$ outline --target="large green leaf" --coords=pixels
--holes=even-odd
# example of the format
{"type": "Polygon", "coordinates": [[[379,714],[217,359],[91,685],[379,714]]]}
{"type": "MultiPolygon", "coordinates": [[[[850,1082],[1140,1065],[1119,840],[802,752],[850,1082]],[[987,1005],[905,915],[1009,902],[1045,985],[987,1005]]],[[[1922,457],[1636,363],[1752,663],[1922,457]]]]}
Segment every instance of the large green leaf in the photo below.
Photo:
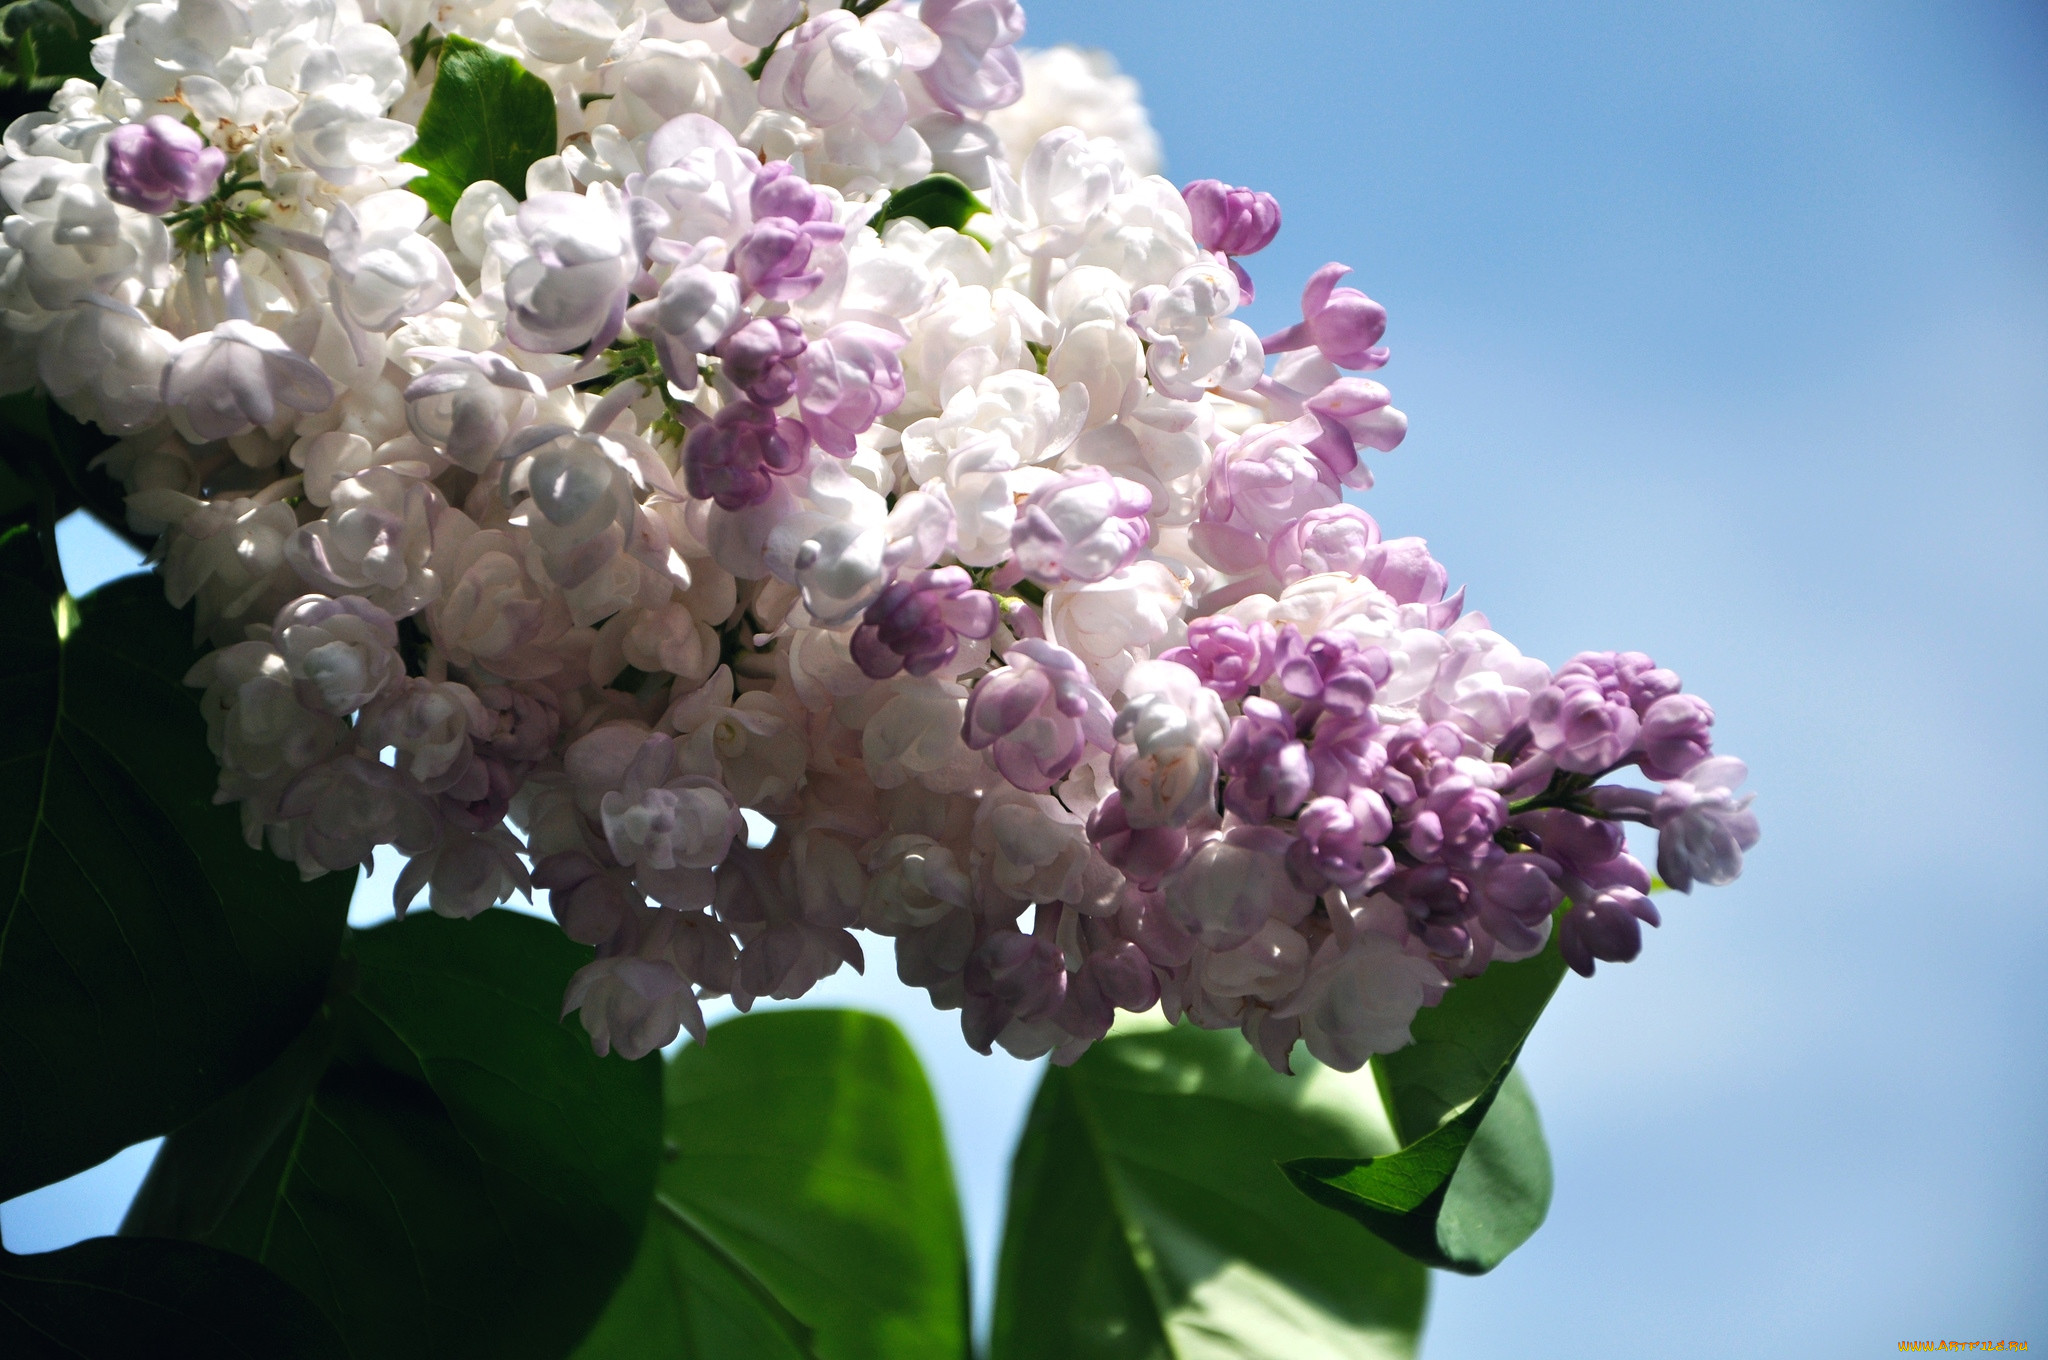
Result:
{"type": "Polygon", "coordinates": [[[94,1238],[56,1252],[21,1257],[0,1252],[0,1353],[15,1360],[346,1360],[341,1338],[305,1297],[266,1269],[239,1256],[195,1244],[157,1239],[94,1238]]]}
{"type": "Polygon", "coordinates": [[[638,1264],[577,1360],[659,1356],[663,1360],[733,1360],[814,1355],[827,1360],[958,1358],[969,1353],[965,1246],[943,1133],[928,1085],[908,1043],[888,1019],[850,1011],[793,1009],[738,1018],[713,1028],[705,1044],[687,1046],[672,1060],[667,1077],[667,1154],[638,1264]]]}
{"type": "Polygon", "coordinates": [[[0,1199],[92,1167],[126,1145],[171,1130],[273,1062],[318,1006],[340,943],[354,876],[336,874],[302,885],[294,867],[243,843],[236,810],[212,802],[217,771],[194,693],[180,682],[194,659],[187,616],[169,607],[154,576],[117,580],[75,607],[62,600],[69,635],[60,640],[33,536],[19,532],[0,549],[0,805],[0,1199]]]}
{"type": "Polygon", "coordinates": [[[489,179],[523,199],[528,167],[557,150],[557,123],[554,97],[549,85],[512,57],[451,34],[443,40],[433,89],[419,120],[417,141],[400,158],[429,172],[407,186],[425,198],[435,215],[448,220],[463,191],[472,183],[489,179]]]}
{"type": "Polygon", "coordinates": [[[1404,1145],[1397,1154],[1364,1159],[1322,1156],[1290,1162],[1285,1169],[1298,1188],[1317,1201],[1351,1216],[1425,1264],[1469,1274],[1485,1274],[1535,1232],[1546,1215],[1553,1183],[1549,1158],[1532,1098],[1513,1066],[1523,1043],[1563,977],[1564,962],[1554,941],[1541,955],[1517,963],[1497,965],[1453,987],[1439,1006],[1419,1013],[1412,1027],[1413,1045],[1373,1059],[1388,1111],[1404,1145]]]}
{"type": "Polygon", "coordinates": [[[650,1201],[660,1141],[659,1062],[594,1058],[579,1028],[558,1019],[563,982],[588,955],[548,922],[494,910],[468,923],[417,916],[353,936],[346,991],[277,1066],[165,1142],[122,1232],[193,1239],[254,1257],[300,1288],[337,1326],[357,1360],[561,1357],[581,1339],[626,1271],[650,1201]]]}
{"type": "Polygon", "coordinates": [[[1337,1148],[1359,1157],[1389,1152],[1396,1146],[1370,1076],[1340,1074],[1303,1059],[1296,1077],[1274,1074],[1238,1034],[1182,1027],[1112,1034],[1069,1069],[1048,1069],[1016,1155],[994,1313],[992,1352],[995,1360],[1232,1357],[1238,1360],[1306,1360],[1413,1355],[1426,1301],[1427,1271],[1380,1241],[1297,1194],[1275,1163],[1337,1148]]]}

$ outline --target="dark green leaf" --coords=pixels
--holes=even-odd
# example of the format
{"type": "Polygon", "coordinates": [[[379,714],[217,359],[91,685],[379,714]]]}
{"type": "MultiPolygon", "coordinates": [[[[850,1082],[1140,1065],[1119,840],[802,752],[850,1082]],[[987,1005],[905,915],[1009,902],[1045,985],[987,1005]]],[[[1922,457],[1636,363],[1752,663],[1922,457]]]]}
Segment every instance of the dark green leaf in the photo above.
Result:
{"type": "Polygon", "coordinates": [[[950,175],[935,174],[891,194],[870,223],[879,233],[891,219],[913,218],[933,228],[946,227],[962,232],[972,217],[990,211],[962,181],[950,175]]]}
{"type": "Polygon", "coordinates": [[[102,78],[90,63],[90,46],[100,29],[80,14],[67,0],[20,0],[0,10],[0,37],[9,45],[5,63],[5,84],[32,95],[40,94],[45,108],[51,92],[67,78],[79,78],[97,82],[102,78]]]}
{"type": "Polygon", "coordinates": [[[1293,1191],[1276,1162],[1339,1146],[1361,1158],[1394,1149],[1371,1077],[1339,1074],[1302,1059],[1300,1076],[1279,1077],[1236,1034],[1183,1027],[1111,1035],[1069,1069],[1049,1068],[1027,1123],[1013,1172],[992,1332],[994,1360],[1201,1357],[1289,1360],[1413,1355],[1426,1299],[1424,1268],[1293,1191]]]}
{"type": "Polygon", "coordinates": [[[276,1059],[317,1008],[339,947],[354,876],[336,874],[302,885],[294,867],[243,843],[237,810],[212,803],[217,770],[194,693],[180,682],[194,659],[188,616],[169,607],[153,575],[117,581],[82,602],[82,622],[60,643],[46,586],[35,577],[34,539],[16,535],[0,569],[0,831],[0,1199],[63,1178],[188,1119],[276,1059]]]}
{"type": "Polygon", "coordinates": [[[418,139],[401,158],[430,172],[407,186],[426,199],[435,215],[448,220],[462,192],[472,183],[490,179],[523,199],[528,167],[558,150],[555,99],[549,85],[513,58],[459,36],[449,35],[443,40],[434,86],[418,123],[418,139]]]}
{"type": "Polygon", "coordinates": [[[238,1256],[187,1242],[102,1237],[51,1253],[23,1256],[0,1253],[0,1353],[12,1360],[343,1360],[347,1354],[337,1333],[304,1296],[267,1270],[238,1256]]]}
{"type": "Polygon", "coordinates": [[[1550,1161],[1533,1102],[1512,1064],[1558,984],[1565,967],[1554,941],[1541,955],[1514,964],[1496,964],[1480,977],[1456,984],[1438,1007],[1417,1014],[1411,1046],[1374,1059],[1386,1106],[1404,1145],[1397,1154],[1367,1159],[1322,1156],[1289,1163],[1287,1173],[1305,1194],[1360,1221],[1399,1248],[1429,1265],[1469,1274],[1485,1274],[1534,1233],[1546,1214],[1552,1186],[1550,1161]]]}
{"type": "Polygon", "coordinates": [[[48,524],[82,507],[123,539],[145,552],[152,546],[151,540],[128,529],[122,488],[113,478],[89,465],[115,442],[95,427],[79,422],[39,392],[23,392],[0,398],[0,463],[29,490],[43,520],[48,524]]]}
{"type": "Polygon", "coordinates": [[[578,1360],[648,1357],[675,1360],[809,1356],[838,1360],[965,1356],[969,1344],[965,1247],[943,1134],[928,1085],[906,1040],[886,1018],[848,1011],[794,1009],[728,1020],[675,1057],[667,1075],[667,1158],[636,1270],[579,1353],[578,1360]]]}
{"type": "Polygon", "coordinates": [[[547,922],[494,910],[468,923],[420,916],[352,936],[352,979],[328,1018],[257,1081],[167,1140],[131,1211],[123,1233],[187,1236],[255,1258],[301,1289],[339,1328],[357,1360],[561,1357],[584,1335],[625,1273],[649,1205],[659,1145],[659,1063],[594,1058],[579,1027],[558,1020],[562,985],[588,955],[547,922]]]}

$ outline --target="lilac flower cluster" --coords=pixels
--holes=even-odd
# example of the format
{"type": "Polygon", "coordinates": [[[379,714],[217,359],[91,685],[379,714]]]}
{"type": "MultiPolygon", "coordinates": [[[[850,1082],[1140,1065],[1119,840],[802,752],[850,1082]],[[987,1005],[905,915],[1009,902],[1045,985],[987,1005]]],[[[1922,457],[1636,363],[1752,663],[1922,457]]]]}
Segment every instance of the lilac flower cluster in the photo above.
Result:
{"type": "Polygon", "coordinates": [[[69,81],[0,145],[0,377],[106,429],[134,530],[159,536],[165,589],[214,648],[189,675],[246,836],[313,874],[353,871],[386,845],[406,859],[397,901],[465,917],[533,888],[594,959],[566,987],[596,1048],[638,1055],[702,1026],[702,999],[791,998],[865,957],[857,929],[892,939],[898,975],[959,1015],[970,1044],[1071,1062],[1129,1009],[1241,1032],[1283,1071],[1296,1045],[1346,1070],[1408,1041],[1415,1012],[1490,964],[1556,944],[1580,972],[1636,954],[1654,885],[1622,834],[1634,822],[1657,834],[1656,872],[1675,890],[1731,881],[1758,835],[1739,762],[1713,751],[1713,710],[1639,654],[1583,654],[1554,673],[1491,629],[1418,536],[1388,537],[1355,501],[1408,428],[1386,385],[1388,313],[1331,262],[1306,281],[1297,320],[1262,339],[1239,315],[1283,216],[1272,195],[1211,180],[1169,184],[1133,86],[1093,56],[1023,52],[1017,0],[892,0],[844,8],[750,0],[427,6],[402,27],[514,55],[554,93],[559,140],[511,185],[478,180],[431,209],[406,154],[440,78],[371,13],[318,0],[100,1],[99,83],[69,81]],[[956,226],[921,220],[934,197],[981,207],[956,226]],[[773,823],[772,839],[746,844],[742,812],[773,823]]]}

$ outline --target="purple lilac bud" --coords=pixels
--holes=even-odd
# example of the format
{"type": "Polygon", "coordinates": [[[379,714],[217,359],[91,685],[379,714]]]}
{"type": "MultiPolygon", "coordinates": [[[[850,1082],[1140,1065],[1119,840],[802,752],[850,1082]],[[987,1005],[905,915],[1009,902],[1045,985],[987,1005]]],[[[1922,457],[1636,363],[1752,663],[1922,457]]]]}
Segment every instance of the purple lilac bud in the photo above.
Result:
{"type": "Polygon", "coordinates": [[[1141,889],[1151,890],[1186,857],[1191,841],[1186,827],[1169,826],[1134,828],[1128,823],[1121,794],[1113,790],[1091,813],[1087,822],[1087,834],[1105,860],[1124,874],[1127,879],[1141,889]]]}
{"type": "Polygon", "coordinates": [[[1313,786],[1307,750],[1295,737],[1295,719],[1277,704],[1256,696],[1244,698],[1242,715],[1235,720],[1217,758],[1226,780],[1224,799],[1226,808],[1250,822],[1265,822],[1277,816],[1288,816],[1301,806],[1313,786]]]}
{"type": "Polygon", "coordinates": [[[1195,672],[1202,682],[1226,701],[1237,701],[1264,682],[1271,673],[1278,638],[1270,624],[1260,622],[1247,626],[1230,616],[1216,615],[1197,619],[1188,624],[1186,645],[1166,651],[1160,659],[1178,663],[1195,672]]]}
{"type": "Polygon", "coordinates": [[[1343,633],[1320,633],[1305,641],[1292,625],[1285,626],[1279,634],[1274,673],[1284,692],[1301,703],[1296,718],[1304,729],[1327,711],[1347,721],[1360,721],[1369,716],[1380,685],[1391,676],[1391,663],[1385,651],[1343,633]]]}
{"type": "Polygon", "coordinates": [[[1549,917],[1563,898],[1558,881],[1563,869],[1553,860],[1538,854],[1518,853],[1506,855],[1489,865],[1480,881],[1480,920],[1498,943],[1516,955],[1525,956],[1540,948],[1546,936],[1549,917]]]}
{"type": "Polygon", "coordinates": [[[857,437],[899,406],[905,397],[905,381],[898,355],[906,342],[900,335],[861,323],[842,323],[803,350],[797,364],[796,394],[802,421],[820,447],[837,457],[847,458],[855,454],[857,437]]]}
{"type": "Polygon", "coordinates": [[[733,248],[730,267],[747,290],[774,301],[795,301],[811,294],[826,276],[823,268],[813,268],[815,247],[839,243],[845,236],[844,228],[828,222],[798,222],[781,216],[758,220],[733,248]]]}
{"type": "Polygon", "coordinates": [[[769,218],[785,218],[797,224],[833,221],[835,214],[833,197],[806,181],[787,160],[765,164],[759,169],[750,197],[752,216],[757,221],[769,218]]]}
{"type": "Polygon", "coordinates": [[[1631,962],[1641,951],[1641,924],[1660,925],[1660,916],[1645,894],[1631,888],[1619,888],[1600,893],[1588,900],[1575,900],[1561,919],[1560,949],[1568,965],[1583,976],[1593,976],[1596,961],[1631,962]]]}
{"type": "Polygon", "coordinates": [[[727,511],[740,510],[769,498],[775,476],[788,476],[803,468],[807,446],[803,425],[743,400],[724,407],[711,421],[691,432],[682,454],[686,488],[692,497],[711,500],[727,511]]]}
{"type": "Polygon", "coordinates": [[[530,765],[546,757],[552,749],[560,729],[560,700],[554,692],[532,682],[516,682],[509,684],[479,686],[475,692],[493,725],[472,735],[478,752],[511,764],[530,765]]]}
{"type": "Polygon", "coordinates": [[[1372,790],[1358,790],[1348,798],[1316,797],[1303,808],[1298,821],[1299,837],[1287,852],[1288,871],[1298,887],[1317,895],[1333,885],[1352,891],[1368,891],[1386,880],[1395,869],[1394,859],[1383,843],[1391,832],[1392,822],[1384,800],[1372,790]]]}
{"type": "Polygon", "coordinates": [[[1262,192],[1229,186],[1211,178],[1191,182],[1181,190],[1190,211],[1195,239],[1202,248],[1234,256],[1255,254],[1270,244],[1281,227],[1281,210],[1274,196],[1262,192]]]}
{"type": "Polygon", "coordinates": [[[1593,879],[1608,877],[1603,867],[1626,854],[1626,842],[1622,828],[1612,821],[1582,815],[1562,808],[1543,808],[1517,815],[1512,825],[1532,841],[1543,856],[1556,862],[1563,871],[1580,878],[1593,879]]]}
{"type": "Polygon", "coordinates": [[[996,601],[989,592],[973,589],[969,574],[957,566],[922,571],[890,583],[868,608],[850,643],[853,658],[867,676],[880,680],[905,670],[916,676],[927,675],[950,662],[957,655],[959,638],[986,638],[992,635],[997,619],[996,601]]]}
{"type": "Polygon", "coordinates": [[[1283,585],[1323,572],[1364,576],[1369,552],[1380,543],[1380,529],[1373,517],[1350,503],[1314,509],[1276,535],[1269,551],[1268,566],[1283,585]]]}
{"type": "Polygon", "coordinates": [[[1314,346],[1332,363],[1343,368],[1370,370],[1383,367],[1390,355],[1387,349],[1377,345],[1386,330],[1387,316],[1384,307],[1356,289],[1337,287],[1337,281],[1352,271],[1348,266],[1331,262],[1315,272],[1304,291],[1302,301],[1304,320],[1261,341],[1267,355],[1314,346]]]}
{"type": "Polygon", "coordinates": [[[1049,586],[1070,580],[1094,583],[1105,580],[1137,559],[1149,540],[1151,496],[1147,488],[1091,465],[1040,486],[1019,507],[1011,537],[1017,566],[1026,574],[1049,586]]]}
{"type": "Polygon", "coordinates": [[[1649,708],[1659,700],[1679,693],[1682,687],[1681,679],[1675,672],[1661,668],[1647,655],[1637,652],[1610,654],[1614,674],[1628,695],[1631,705],[1639,715],[1646,715],[1649,708]]]}
{"type": "Polygon", "coordinates": [[[1678,779],[1712,755],[1713,708],[1703,699],[1695,695],[1669,694],[1652,702],[1644,713],[1640,741],[1644,774],[1660,782],[1678,779]]]}
{"type": "Polygon", "coordinates": [[[719,343],[715,352],[725,363],[725,376],[751,400],[763,407],[774,407],[787,400],[796,387],[797,369],[794,360],[805,351],[806,343],[800,323],[791,316],[757,317],[734,330],[719,343]]]}
{"type": "Polygon", "coordinates": [[[1479,869],[1496,851],[1492,837],[1506,824],[1507,806],[1496,791],[1478,785],[1471,777],[1451,772],[1455,767],[1446,765],[1418,804],[1409,809],[1405,830],[1405,846],[1417,860],[1439,862],[1461,869],[1479,869]]]}
{"type": "Polygon", "coordinates": [[[1617,764],[1634,748],[1641,725],[1626,688],[1611,663],[1613,654],[1583,653],[1558,671],[1551,686],[1537,693],[1531,701],[1528,725],[1538,748],[1552,755],[1563,770],[1597,775],[1617,764]]]}
{"type": "Polygon", "coordinates": [[[1046,792],[1078,764],[1088,744],[1109,752],[1115,748],[1111,732],[1114,713],[1079,658],[1065,649],[1040,639],[1025,639],[1012,644],[1003,655],[1004,664],[974,684],[966,706],[963,739],[971,749],[990,749],[998,769],[1014,786],[1029,792],[1046,792]]]}
{"type": "Polygon", "coordinates": [[[167,116],[157,114],[139,123],[125,124],[114,129],[106,138],[107,152],[103,172],[107,195],[115,202],[145,213],[160,215],[173,211],[180,202],[198,202],[210,196],[226,165],[225,152],[208,145],[198,133],[167,116]]]}
{"type": "MultiPolygon", "coordinates": [[[[1092,987],[1110,1007],[1142,1015],[1160,1000],[1158,980],[1144,951],[1134,942],[1118,939],[1090,952],[1081,969],[1069,982],[1070,1000],[1076,987],[1092,987]]],[[[1103,1016],[1101,1028],[1092,1036],[1098,1038],[1107,1028],[1109,1017],[1103,1016]]]]}
{"type": "Polygon", "coordinates": [[[1162,895],[1152,890],[1135,887],[1125,892],[1116,915],[1116,928],[1122,937],[1131,941],[1158,967],[1177,968],[1188,963],[1194,955],[1196,941],[1181,925],[1167,906],[1162,895]]]}
{"type": "Polygon", "coordinates": [[[437,803],[444,820],[460,829],[473,833],[482,832],[500,824],[509,811],[518,784],[511,771],[502,761],[480,756],[472,764],[464,780],[438,798],[437,803]]]}
{"type": "Polygon", "coordinates": [[[1471,883],[1465,875],[1439,863],[1399,872],[1387,884],[1386,892],[1405,909],[1411,932],[1434,954],[1445,959],[1464,959],[1473,946],[1466,924],[1478,910],[1471,883]]]}
{"type": "Polygon", "coordinates": [[[1424,724],[1418,721],[1403,725],[1386,740],[1387,764],[1380,780],[1381,789],[1392,802],[1403,805],[1416,801],[1431,784],[1437,767],[1453,760],[1463,752],[1463,736],[1456,727],[1447,723],[1424,724]]]}
{"type": "Polygon", "coordinates": [[[996,998],[1012,1017],[1028,1021],[1043,1018],[1059,1008],[1065,996],[1067,977],[1063,955],[1056,941],[1006,930],[991,935],[968,961],[968,986],[996,998]]]}
{"type": "Polygon", "coordinates": [[[533,885],[548,892],[550,910],[569,938],[583,945],[602,945],[613,938],[636,910],[644,906],[643,900],[624,880],[622,872],[599,865],[589,854],[579,850],[551,854],[537,861],[530,877],[533,885]]]}

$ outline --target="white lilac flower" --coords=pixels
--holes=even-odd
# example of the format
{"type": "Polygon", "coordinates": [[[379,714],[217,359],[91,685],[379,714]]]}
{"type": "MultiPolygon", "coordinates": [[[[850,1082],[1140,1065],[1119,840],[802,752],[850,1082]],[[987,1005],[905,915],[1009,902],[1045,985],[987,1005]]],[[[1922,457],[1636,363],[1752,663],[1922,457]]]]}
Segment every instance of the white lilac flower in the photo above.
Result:
{"type": "Polygon", "coordinates": [[[352,204],[338,204],[329,218],[324,238],[337,302],[357,324],[371,330],[383,331],[401,318],[429,311],[452,297],[457,286],[453,271],[440,248],[417,232],[428,214],[425,199],[404,190],[391,190],[370,195],[352,204]]]}

